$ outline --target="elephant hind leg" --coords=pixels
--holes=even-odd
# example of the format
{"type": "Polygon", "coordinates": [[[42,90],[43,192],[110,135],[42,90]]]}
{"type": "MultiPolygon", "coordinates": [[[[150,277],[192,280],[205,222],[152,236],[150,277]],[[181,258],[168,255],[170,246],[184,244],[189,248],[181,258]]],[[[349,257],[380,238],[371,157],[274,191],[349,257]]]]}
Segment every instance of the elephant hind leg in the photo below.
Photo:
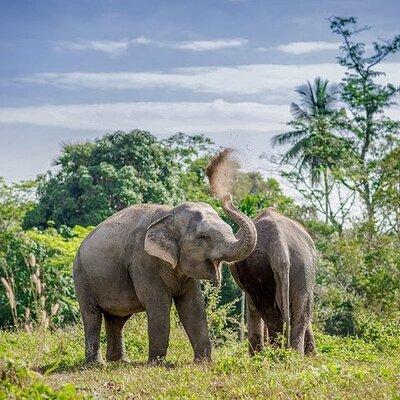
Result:
{"type": "Polygon", "coordinates": [[[248,333],[249,347],[249,354],[252,356],[259,352],[263,350],[264,346],[264,333],[267,338],[268,336],[268,332],[265,325],[265,333],[264,330],[264,323],[261,317],[249,295],[246,294],[247,316],[248,333]]]}
{"type": "Polygon", "coordinates": [[[310,323],[312,312],[312,301],[306,297],[301,300],[299,299],[303,296],[299,296],[293,304],[291,331],[291,347],[297,351],[301,354],[304,355],[306,348],[309,344],[313,344],[313,337],[312,332],[310,327],[310,323]],[[306,343],[306,335],[309,340],[306,343]]]}
{"type": "Polygon", "coordinates": [[[281,262],[272,266],[276,283],[276,292],[275,299],[282,316],[283,320],[284,334],[287,348],[292,347],[291,340],[292,336],[291,331],[291,325],[290,295],[289,291],[290,285],[289,279],[290,273],[290,266],[289,262],[281,262]]]}
{"type": "Polygon", "coordinates": [[[283,319],[280,310],[276,307],[271,307],[266,310],[264,317],[266,328],[267,335],[266,333],[265,338],[265,342],[268,343],[274,347],[281,347],[281,342],[280,338],[283,332],[283,319]]]}
{"type": "Polygon", "coordinates": [[[304,351],[305,355],[309,355],[311,356],[316,354],[315,343],[314,337],[312,329],[311,323],[309,323],[306,330],[305,335],[304,351]]]}
{"type": "Polygon", "coordinates": [[[91,294],[90,289],[85,276],[82,273],[79,264],[76,262],[74,273],[75,286],[78,300],[83,321],[85,338],[85,353],[86,363],[90,364],[94,363],[99,364],[103,363],[100,348],[100,334],[102,319],[102,312],[91,294]]]}
{"type": "Polygon", "coordinates": [[[91,364],[103,364],[100,348],[100,334],[102,319],[102,314],[100,310],[101,309],[93,308],[89,310],[81,305],[81,309],[84,327],[85,337],[85,353],[86,363],[91,364]]]}
{"type": "Polygon", "coordinates": [[[107,361],[129,361],[125,353],[125,348],[123,336],[123,328],[126,322],[130,317],[130,315],[121,317],[122,316],[114,316],[109,314],[105,314],[105,324],[107,340],[107,350],[106,357],[107,361]]]}

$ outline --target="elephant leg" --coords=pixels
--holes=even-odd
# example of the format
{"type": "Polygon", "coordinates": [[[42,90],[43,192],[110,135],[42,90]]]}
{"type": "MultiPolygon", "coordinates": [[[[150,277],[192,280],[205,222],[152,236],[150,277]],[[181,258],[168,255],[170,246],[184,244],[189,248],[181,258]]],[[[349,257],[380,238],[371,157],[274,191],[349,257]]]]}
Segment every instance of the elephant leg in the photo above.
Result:
{"type": "Polygon", "coordinates": [[[148,325],[149,347],[149,357],[148,359],[149,363],[154,363],[158,364],[164,360],[167,352],[170,330],[170,311],[172,302],[172,298],[169,296],[160,294],[160,298],[156,301],[149,302],[145,304],[148,325]]]}
{"type": "Polygon", "coordinates": [[[291,347],[291,329],[290,300],[289,295],[290,281],[289,283],[290,264],[287,262],[282,262],[277,264],[272,267],[276,283],[276,302],[281,312],[283,318],[284,328],[284,332],[286,343],[286,347],[291,347]]]}
{"type": "Polygon", "coordinates": [[[267,335],[265,337],[265,343],[268,343],[275,347],[280,347],[280,336],[283,332],[283,321],[281,313],[277,307],[270,307],[266,312],[263,317],[265,322],[267,335]]]}
{"type": "Polygon", "coordinates": [[[291,347],[303,355],[305,351],[305,338],[306,332],[309,326],[309,322],[311,318],[312,307],[312,303],[308,297],[300,294],[296,297],[296,301],[293,302],[292,309],[291,340],[291,347]]]}
{"type": "Polygon", "coordinates": [[[307,329],[307,324],[302,321],[293,321],[293,323],[291,329],[291,348],[292,348],[297,351],[302,355],[304,354],[305,337],[306,327],[307,329]]]}
{"type": "Polygon", "coordinates": [[[102,319],[102,312],[98,309],[86,310],[81,307],[81,311],[83,320],[84,327],[85,341],[85,353],[86,363],[95,364],[103,364],[100,348],[100,334],[102,319]]]}
{"type": "Polygon", "coordinates": [[[259,352],[263,350],[264,346],[264,328],[266,328],[262,319],[254,304],[249,295],[246,294],[247,320],[248,335],[249,345],[249,354],[252,356],[259,352]]]}
{"type": "Polygon", "coordinates": [[[125,348],[123,336],[123,328],[126,322],[130,317],[130,315],[122,317],[120,316],[114,316],[109,314],[105,314],[105,324],[107,339],[107,350],[106,357],[107,361],[128,361],[125,352],[125,348]]]}
{"type": "Polygon", "coordinates": [[[306,355],[311,355],[311,356],[316,354],[315,343],[312,327],[311,323],[309,323],[306,330],[305,335],[305,340],[304,351],[306,355]]]}
{"type": "Polygon", "coordinates": [[[97,305],[90,293],[90,288],[86,280],[86,278],[81,272],[78,265],[74,273],[75,287],[84,325],[85,345],[85,355],[86,363],[103,364],[100,348],[100,334],[102,319],[102,311],[97,305]]]}
{"type": "Polygon", "coordinates": [[[182,295],[174,299],[177,310],[181,321],[191,343],[194,353],[194,362],[207,361],[211,361],[211,344],[208,332],[204,300],[201,291],[200,286],[198,282],[193,281],[192,286],[182,295]]]}

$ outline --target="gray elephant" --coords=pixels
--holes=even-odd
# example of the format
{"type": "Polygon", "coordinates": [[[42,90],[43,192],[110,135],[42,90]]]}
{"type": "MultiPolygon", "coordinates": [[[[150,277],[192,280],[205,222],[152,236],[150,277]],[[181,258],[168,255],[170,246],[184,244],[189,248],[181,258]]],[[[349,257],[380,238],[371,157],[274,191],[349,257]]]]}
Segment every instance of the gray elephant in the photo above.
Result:
{"type": "Polygon", "coordinates": [[[311,325],[315,276],[315,265],[316,253],[313,241],[304,228],[298,223],[280,214],[274,208],[269,208],[253,220],[258,234],[257,244],[254,251],[247,259],[231,265],[231,271],[237,283],[246,292],[248,323],[248,333],[250,345],[250,353],[253,354],[263,348],[264,340],[277,344],[278,334],[282,332],[285,324],[286,344],[302,354],[313,354],[315,350],[314,338],[311,325]]]}
{"type": "Polygon", "coordinates": [[[84,323],[86,362],[102,362],[100,350],[100,327],[104,315],[107,340],[107,361],[124,360],[126,356],[123,339],[123,326],[132,314],[145,311],[147,315],[149,342],[149,362],[159,362],[166,356],[170,327],[170,307],[174,300],[181,321],[193,348],[195,361],[211,359],[211,350],[204,303],[198,279],[207,279],[219,286],[221,279],[220,262],[225,261],[231,262],[244,259],[253,251],[256,241],[256,231],[253,222],[234,207],[228,195],[223,202],[224,211],[242,228],[241,240],[235,237],[230,226],[221,219],[211,206],[204,203],[186,202],[175,207],[148,204],[131,206],[115,214],[96,227],[83,242],[76,256],[73,273],[76,291],[84,323]]]}

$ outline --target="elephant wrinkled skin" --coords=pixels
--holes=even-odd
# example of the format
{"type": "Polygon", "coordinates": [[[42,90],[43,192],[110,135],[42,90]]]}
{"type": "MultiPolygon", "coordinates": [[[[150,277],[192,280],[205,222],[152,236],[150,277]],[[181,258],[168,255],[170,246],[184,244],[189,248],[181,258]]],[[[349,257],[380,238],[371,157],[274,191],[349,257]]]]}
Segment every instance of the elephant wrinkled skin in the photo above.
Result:
{"type": "Polygon", "coordinates": [[[122,332],[125,323],[132,314],[143,311],[147,312],[149,343],[149,362],[158,362],[165,357],[168,345],[170,325],[170,309],[173,300],[194,351],[195,360],[210,360],[211,348],[208,334],[204,303],[198,279],[209,279],[219,286],[221,278],[220,262],[241,260],[249,255],[255,246],[256,234],[254,224],[234,207],[229,196],[224,201],[223,207],[229,216],[241,227],[243,233],[241,240],[235,237],[230,226],[221,219],[212,207],[204,203],[184,203],[175,207],[148,204],[131,206],[115,214],[96,227],[83,242],[77,254],[74,265],[74,283],[84,323],[86,362],[102,362],[100,350],[100,327],[104,315],[107,339],[107,361],[122,360],[126,358],[122,332]]]}
{"type": "Polygon", "coordinates": [[[274,208],[269,208],[253,220],[257,231],[257,243],[254,251],[249,257],[242,261],[231,265],[231,271],[237,283],[246,292],[248,331],[250,346],[250,353],[253,354],[263,348],[264,340],[277,344],[278,335],[285,330],[286,342],[288,346],[293,348],[302,354],[312,354],[316,351],[311,324],[315,275],[315,264],[316,252],[312,239],[300,224],[280,214],[274,208]]]}

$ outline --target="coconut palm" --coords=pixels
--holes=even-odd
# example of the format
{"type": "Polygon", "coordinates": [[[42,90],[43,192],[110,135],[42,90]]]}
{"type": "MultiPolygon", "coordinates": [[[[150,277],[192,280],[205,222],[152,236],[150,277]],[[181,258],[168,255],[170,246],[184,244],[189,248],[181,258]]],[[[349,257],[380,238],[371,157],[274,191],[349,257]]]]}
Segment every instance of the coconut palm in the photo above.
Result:
{"type": "Polygon", "coordinates": [[[338,160],[338,153],[343,147],[345,140],[334,135],[344,116],[343,111],[339,109],[339,90],[337,86],[331,84],[326,80],[317,77],[313,83],[308,82],[295,90],[300,96],[300,104],[291,103],[291,112],[293,119],[288,124],[293,130],[274,136],[272,140],[273,145],[291,145],[282,157],[282,162],[295,162],[296,169],[300,172],[304,170],[309,172],[312,186],[317,186],[323,177],[323,187],[325,199],[325,211],[326,221],[328,221],[329,205],[329,195],[328,172],[338,160]]]}

